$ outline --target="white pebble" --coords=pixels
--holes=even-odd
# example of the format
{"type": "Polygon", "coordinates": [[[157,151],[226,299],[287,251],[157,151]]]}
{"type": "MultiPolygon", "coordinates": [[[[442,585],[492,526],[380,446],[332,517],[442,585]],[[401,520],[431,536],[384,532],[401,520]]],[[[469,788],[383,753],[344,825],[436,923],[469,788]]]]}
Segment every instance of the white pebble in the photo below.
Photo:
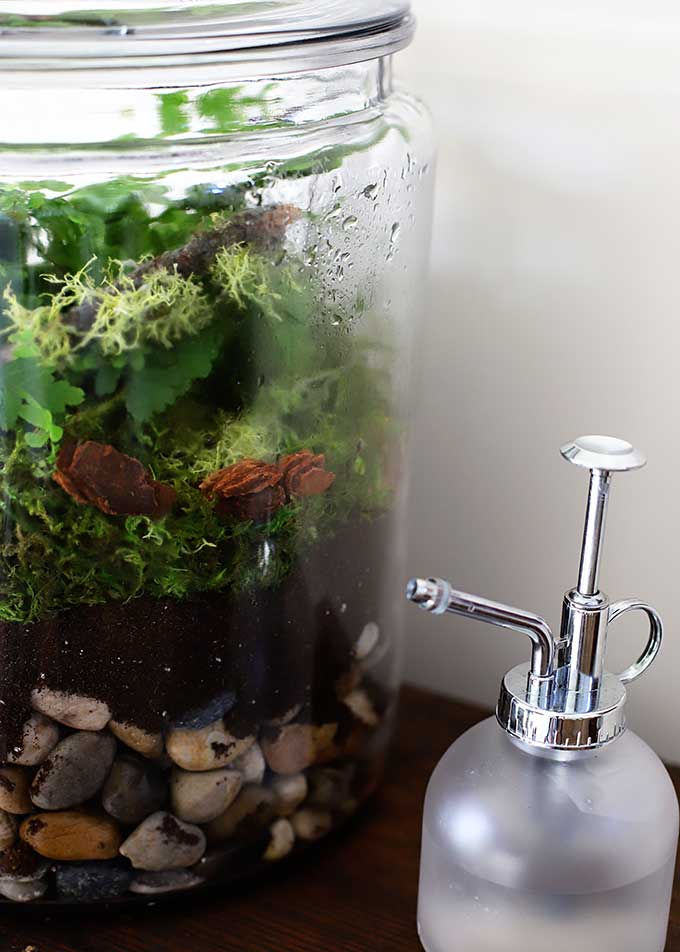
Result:
{"type": "Polygon", "coordinates": [[[203,831],[197,826],[185,823],[167,812],[159,811],[146,818],[123,843],[120,848],[120,853],[131,861],[134,868],[143,870],[156,871],[189,867],[199,861],[205,851],[206,841],[203,831]]]}
{"type": "Polygon", "coordinates": [[[357,641],[354,646],[354,654],[357,660],[364,660],[371,654],[378,644],[380,637],[380,629],[376,622],[369,622],[364,627],[357,641]]]}
{"type": "Polygon", "coordinates": [[[380,719],[367,693],[361,689],[357,689],[344,696],[343,703],[354,715],[357,719],[367,726],[371,727],[375,727],[380,723],[380,719]]]}
{"type": "Polygon", "coordinates": [[[78,730],[100,731],[108,724],[112,714],[107,704],[94,698],[77,695],[50,689],[46,687],[41,687],[33,690],[31,694],[31,704],[35,710],[65,725],[78,730]]]}
{"type": "Polygon", "coordinates": [[[225,769],[203,772],[191,772],[175,768],[171,780],[171,802],[172,810],[180,819],[194,823],[208,823],[223,813],[233,802],[239,793],[243,783],[241,774],[237,770],[225,769]]]}
{"type": "Polygon", "coordinates": [[[9,753],[7,759],[8,763],[26,766],[35,766],[41,764],[47,757],[58,742],[60,734],[57,724],[47,716],[35,711],[24,724],[20,749],[9,753]]]}
{"type": "Polygon", "coordinates": [[[258,743],[254,743],[246,752],[234,760],[231,766],[240,773],[244,784],[260,784],[264,777],[266,769],[266,765],[262,749],[258,743]]]}
{"type": "Polygon", "coordinates": [[[304,773],[288,775],[281,775],[273,779],[271,788],[276,798],[276,811],[279,816],[289,816],[294,813],[306,798],[308,791],[308,782],[304,773]]]}

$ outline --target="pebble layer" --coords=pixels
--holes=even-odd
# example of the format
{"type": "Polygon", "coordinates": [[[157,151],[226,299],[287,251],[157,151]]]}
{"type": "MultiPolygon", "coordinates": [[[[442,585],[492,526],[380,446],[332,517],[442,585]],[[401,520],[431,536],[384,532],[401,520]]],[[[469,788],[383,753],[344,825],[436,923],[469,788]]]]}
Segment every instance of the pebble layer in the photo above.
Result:
{"type": "MultiPolygon", "coordinates": [[[[144,610],[149,609],[151,629],[159,633],[140,656],[125,648],[127,633],[115,611],[96,630],[108,644],[109,664],[120,661],[120,683],[115,693],[108,688],[92,627],[97,613],[87,610],[67,639],[56,626],[54,644],[42,647],[29,690],[12,698],[12,714],[23,712],[10,734],[0,713],[0,804],[0,896],[12,902],[58,901],[72,903],[116,900],[123,896],[146,897],[194,889],[215,878],[230,878],[280,860],[302,845],[320,838],[345,819],[375,787],[381,753],[389,734],[389,699],[380,688],[370,654],[386,641],[366,612],[365,596],[358,612],[347,609],[351,591],[325,601],[322,592],[299,590],[305,566],[286,597],[280,591],[264,596],[242,638],[237,664],[224,645],[224,617],[210,615],[212,627],[201,628],[205,604],[192,616],[192,606],[182,605],[182,653],[173,649],[178,614],[166,614],[162,603],[136,603],[129,627],[138,644],[144,610]],[[200,657],[202,678],[186,652],[195,650],[186,628],[203,631],[212,654],[200,657]],[[292,623],[301,605],[315,612],[292,623]],[[266,632],[287,632],[280,644],[266,632]],[[74,660],[75,652],[86,654],[79,669],[74,660]],[[162,692],[140,700],[143,689],[162,692]],[[236,670],[235,684],[223,683],[236,670]],[[168,684],[157,687],[168,671],[168,684]]],[[[353,563],[345,575],[362,588],[353,563]]],[[[7,651],[0,622],[0,654],[7,651]]]]}

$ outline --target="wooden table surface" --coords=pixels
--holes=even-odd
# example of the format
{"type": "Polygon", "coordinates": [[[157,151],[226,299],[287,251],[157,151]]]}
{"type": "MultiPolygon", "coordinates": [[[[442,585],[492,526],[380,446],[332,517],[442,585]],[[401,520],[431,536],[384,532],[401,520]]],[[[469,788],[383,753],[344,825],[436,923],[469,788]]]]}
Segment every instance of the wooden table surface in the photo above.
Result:
{"type": "MultiPolygon", "coordinates": [[[[312,851],[273,870],[266,879],[222,893],[178,900],[149,909],[76,912],[65,910],[45,916],[28,907],[3,907],[0,923],[0,952],[420,952],[415,923],[421,810],[428,775],[454,738],[485,715],[481,710],[408,687],[403,692],[400,725],[386,781],[365,812],[351,826],[312,851]]],[[[680,882],[677,878],[667,952],[680,952],[680,882]]],[[[680,789],[680,770],[673,771],[676,787],[680,789]]]]}

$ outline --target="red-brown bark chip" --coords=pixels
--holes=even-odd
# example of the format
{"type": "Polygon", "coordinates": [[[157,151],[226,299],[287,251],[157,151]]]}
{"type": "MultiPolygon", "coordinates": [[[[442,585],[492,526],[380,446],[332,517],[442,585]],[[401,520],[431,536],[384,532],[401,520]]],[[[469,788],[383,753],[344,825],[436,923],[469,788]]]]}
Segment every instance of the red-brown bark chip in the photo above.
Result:
{"type": "Polygon", "coordinates": [[[335,479],[335,474],[325,469],[325,456],[321,454],[315,454],[308,450],[303,450],[283,457],[278,464],[283,477],[284,486],[288,496],[304,496],[317,495],[326,491],[333,483],[335,479]]]}
{"type": "Polygon", "coordinates": [[[266,521],[286,502],[286,495],[281,483],[283,475],[277,466],[253,459],[245,459],[213,473],[201,483],[199,488],[208,498],[216,500],[216,510],[221,514],[244,520],[259,522],[266,521]]]}
{"type": "Polygon", "coordinates": [[[176,500],[176,493],[173,488],[153,480],[149,472],[139,460],[121,453],[112,446],[91,441],[80,443],[66,443],[60,451],[53,479],[79,503],[93,505],[108,515],[145,515],[155,519],[168,514],[176,500]]]}

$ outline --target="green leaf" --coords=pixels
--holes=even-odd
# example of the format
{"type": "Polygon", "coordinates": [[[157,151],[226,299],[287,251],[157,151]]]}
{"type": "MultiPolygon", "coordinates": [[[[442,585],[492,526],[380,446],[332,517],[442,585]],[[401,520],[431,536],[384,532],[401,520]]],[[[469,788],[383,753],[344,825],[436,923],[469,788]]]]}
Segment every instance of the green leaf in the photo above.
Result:
{"type": "Polygon", "coordinates": [[[95,391],[98,396],[106,396],[111,394],[115,391],[121,376],[121,370],[109,365],[104,365],[98,369],[95,378],[95,391]]]}
{"type": "Polygon", "coordinates": [[[148,354],[145,364],[140,370],[130,367],[125,399],[129,412],[136,421],[144,422],[173,404],[177,399],[188,391],[194,381],[208,376],[224,342],[224,328],[211,325],[198,335],[186,338],[177,344],[173,351],[148,354]]]}
{"type": "Polygon", "coordinates": [[[32,446],[42,446],[48,441],[59,442],[64,432],[54,418],[62,416],[68,406],[76,406],[84,401],[85,393],[78,387],[73,386],[66,380],[56,380],[51,370],[41,365],[32,353],[30,344],[25,338],[16,345],[14,358],[0,368],[0,430],[15,431],[20,421],[32,428],[27,431],[27,442],[32,446]]]}
{"type": "Polygon", "coordinates": [[[27,433],[26,432],[25,439],[27,445],[33,448],[41,448],[47,444],[49,437],[47,433],[43,431],[34,430],[27,433]]]}

